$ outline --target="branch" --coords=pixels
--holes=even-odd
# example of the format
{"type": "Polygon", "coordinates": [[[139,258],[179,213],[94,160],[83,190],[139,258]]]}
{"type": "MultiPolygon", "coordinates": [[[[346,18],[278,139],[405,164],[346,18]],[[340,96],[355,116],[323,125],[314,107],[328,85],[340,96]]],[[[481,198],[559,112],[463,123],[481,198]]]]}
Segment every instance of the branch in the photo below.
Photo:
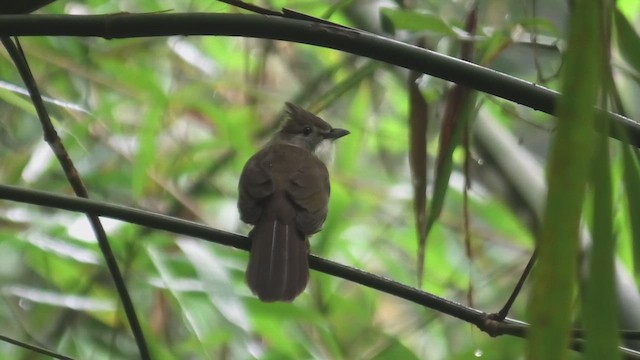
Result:
{"type": "MultiPolygon", "coordinates": [[[[560,94],[549,89],[487,68],[431,51],[363,31],[320,23],[273,16],[238,14],[193,13],[171,14],[133,14],[123,13],[106,15],[0,15],[0,36],[93,36],[108,39],[184,35],[209,35],[240,36],[290,41],[330,48],[374,59],[460,84],[553,115],[560,94]]],[[[621,115],[599,110],[611,120],[612,127],[619,126],[624,129],[630,143],[640,148],[640,124],[621,115]]],[[[608,129],[609,136],[621,139],[612,129],[608,129]]]]}
{"type": "MultiPolygon", "coordinates": [[[[251,248],[247,237],[211,228],[198,223],[138,209],[81,198],[72,197],[0,184],[0,199],[84,213],[111,218],[147,227],[193,237],[247,251],[251,248]]],[[[475,325],[481,330],[492,336],[509,335],[524,338],[529,327],[528,324],[508,318],[503,321],[496,321],[491,315],[484,312],[377,275],[360,270],[313,255],[309,255],[309,264],[312,269],[366,286],[440,312],[475,325]]],[[[624,348],[619,349],[629,359],[640,360],[640,353],[624,348]]],[[[581,352],[584,347],[584,340],[574,339],[570,347],[581,352]]]]}
{"type": "Polygon", "coordinates": [[[63,360],[72,360],[74,359],[65,355],[54,352],[50,350],[23,342],[4,335],[0,335],[0,340],[23,348],[40,354],[46,355],[52,358],[63,360]]]}

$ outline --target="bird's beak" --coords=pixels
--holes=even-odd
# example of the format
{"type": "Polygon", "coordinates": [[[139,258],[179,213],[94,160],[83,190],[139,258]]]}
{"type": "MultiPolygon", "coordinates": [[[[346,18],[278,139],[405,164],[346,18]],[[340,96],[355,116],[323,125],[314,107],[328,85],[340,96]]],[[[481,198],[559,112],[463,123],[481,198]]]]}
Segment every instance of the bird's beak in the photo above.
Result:
{"type": "Polygon", "coordinates": [[[329,132],[324,134],[324,138],[327,139],[335,140],[342,137],[347,135],[351,133],[347,130],[338,128],[334,128],[329,131],[329,132]]]}

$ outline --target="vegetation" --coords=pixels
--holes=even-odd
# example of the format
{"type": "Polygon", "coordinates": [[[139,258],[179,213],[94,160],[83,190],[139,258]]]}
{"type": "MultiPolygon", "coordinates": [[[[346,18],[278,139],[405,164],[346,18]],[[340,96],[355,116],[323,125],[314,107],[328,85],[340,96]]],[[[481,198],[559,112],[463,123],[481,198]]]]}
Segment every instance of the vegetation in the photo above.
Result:
{"type": "MultiPolygon", "coordinates": [[[[637,25],[640,9],[638,1],[557,3],[549,1],[530,2],[308,2],[264,1],[254,9],[237,2],[55,1],[30,15],[1,15],[0,34],[5,49],[0,59],[0,243],[0,353],[5,358],[152,359],[417,359],[616,358],[624,345],[639,352],[640,310],[640,204],[639,123],[640,38],[637,25]],[[248,243],[236,209],[238,176],[245,162],[280,125],[285,100],[302,106],[352,133],[338,143],[331,173],[330,213],[323,230],[311,239],[313,272],[307,291],[292,303],[263,304],[244,285],[248,243]],[[504,307],[536,248],[537,262],[511,307],[504,307]],[[114,14],[102,17],[52,18],[49,14],[114,14]],[[467,60],[502,73],[492,72],[454,58],[467,60]],[[334,28],[318,18],[352,28],[334,28]],[[33,92],[37,86],[44,103],[33,92]]],[[[0,13],[27,12],[38,6],[9,9],[0,7],[0,13]]],[[[627,358],[640,359],[640,353],[624,349],[627,358]]]]}

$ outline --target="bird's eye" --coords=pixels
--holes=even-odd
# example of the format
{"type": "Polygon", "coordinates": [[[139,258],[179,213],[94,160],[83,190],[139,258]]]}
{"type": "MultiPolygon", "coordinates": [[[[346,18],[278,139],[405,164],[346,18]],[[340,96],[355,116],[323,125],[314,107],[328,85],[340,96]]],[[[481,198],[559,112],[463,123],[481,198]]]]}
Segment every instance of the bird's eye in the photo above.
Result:
{"type": "Polygon", "coordinates": [[[307,127],[304,127],[302,132],[304,136],[308,136],[309,135],[312,133],[312,128],[309,126],[305,126],[307,127]]]}

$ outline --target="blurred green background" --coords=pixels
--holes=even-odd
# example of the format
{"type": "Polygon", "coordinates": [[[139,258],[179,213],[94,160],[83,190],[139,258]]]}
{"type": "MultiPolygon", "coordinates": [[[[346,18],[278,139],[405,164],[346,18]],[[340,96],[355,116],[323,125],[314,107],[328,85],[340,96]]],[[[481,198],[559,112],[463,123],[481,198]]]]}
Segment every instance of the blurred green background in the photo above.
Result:
{"type": "MultiPolygon", "coordinates": [[[[281,122],[284,101],[291,101],[316,112],[334,126],[348,128],[353,133],[337,143],[336,159],[330,167],[332,189],[329,216],[322,231],[311,239],[312,253],[415,286],[417,242],[413,210],[412,178],[408,162],[409,116],[406,71],[337,51],[286,42],[233,37],[176,37],[114,40],[72,37],[24,37],[21,42],[55,125],[93,199],[142,208],[203,223],[222,230],[244,234],[250,229],[239,221],[236,204],[238,178],[245,161],[269,138],[281,122]]],[[[513,359],[524,358],[526,340],[510,337],[491,338],[467,323],[337,278],[312,271],[309,289],[292,304],[262,304],[250,294],[243,279],[248,254],[231,248],[105,219],[104,223],[156,359],[513,359]]],[[[54,350],[79,359],[133,359],[138,353],[92,232],[84,215],[3,201],[0,205],[0,334],[54,350]]],[[[468,305],[470,292],[474,307],[487,312],[499,311],[532,253],[538,222],[539,203],[546,195],[534,186],[519,188],[490,145],[498,140],[478,134],[472,119],[469,205],[472,258],[466,257],[463,209],[464,151],[457,148],[443,212],[429,236],[422,289],[468,305]]],[[[547,0],[532,2],[489,0],[480,3],[474,43],[477,63],[558,90],[569,10],[566,3],[547,0]]],[[[261,1],[260,5],[276,10],[284,7],[413,43],[420,39],[431,49],[458,58],[471,1],[273,1],[261,1]]],[[[73,193],[46,143],[23,84],[5,50],[0,51],[0,182],[65,194],[73,193]]],[[[478,117],[501,129],[514,149],[504,148],[520,177],[540,180],[555,123],[553,117],[480,93],[478,117]]],[[[124,12],[240,12],[237,8],[215,1],[57,1],[37,12],[44,14],[98,14],[124,12]]],[[[613,72],[629,117],[640,120],[638,41],[631,28],[612,49],[613,72]]],[[[440,128],[450,83],[424,75],[416,81],[429,106],[428,147],[428,193],[431,197],[440,128]]],[[[613,213],[620,259],[628,272],[634,273],[630,214],[621,204],[613,213]]],[[[625,204],[627,197],[620,185],[623,170],[619,147],[612,150],[615,202],[625,204]]],[[[7,359],[47,358],[1,341],[0,352],[7,359]]],[[[616,2],[631,26],[638,28],[640,4],[634,0],[616,2]]],[[[509,317],[525,320],[525,293],[517,301],[509,317]]]]}

